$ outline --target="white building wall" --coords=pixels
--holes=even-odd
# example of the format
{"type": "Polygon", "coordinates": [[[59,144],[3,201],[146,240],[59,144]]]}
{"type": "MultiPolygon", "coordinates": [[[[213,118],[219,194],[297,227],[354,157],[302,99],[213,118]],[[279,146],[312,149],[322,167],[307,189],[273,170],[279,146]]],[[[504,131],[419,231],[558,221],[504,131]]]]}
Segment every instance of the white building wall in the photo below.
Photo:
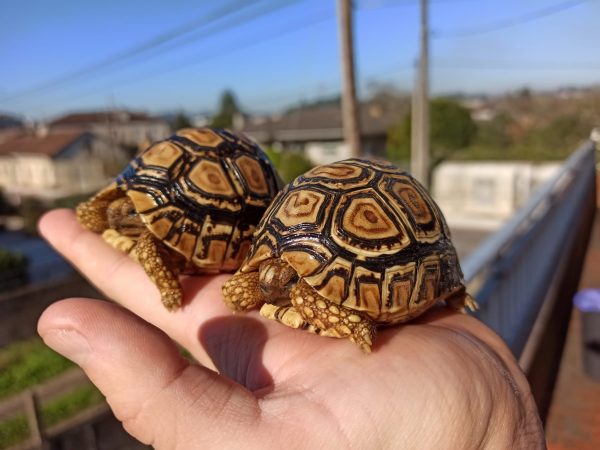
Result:
{"type": "Polygon", "coordinates": [[[115,143],[127,145],[131,146],[135,146],[145,141],[153,142],[165,139],[172,134],[167,122],[137,122],[125,123],[99,124],[92,126],[92,132],[111,138],[115,143]]]}
{"type": "Polygon", "coordinates": [[[4,189],[8,186],[14,185],[16,179],[15,168],[12,156],[0,156],[0,188],[4,189]]]}
{"type": "Polygon", "coordinates": [[[434,172],[432,193],[451,227],[458,227],[488,229],[496,229],[522,206],[536,189],[554,174],[560,167],[560,163],[548,163],[538,164],[523,162],[446,162],[437,167],[434,172]]]}
{"type": "Polygon", "coordinates": [[[349,146],[342,142],[337,142],[308,142],[305,146],[305,154],[313,164],[318,165],[328,164],[351,157],[349,146]]]}
{"type": "Polygon", "coordinates": [[[25,153],[16,153],[0,156],[0,187],[7,196],[17,203],[21,198],[29,196],[41,199],[52,199],[93,192],[106,185],[125,165],[127,161],[123,150],[118,146],[111,146],[109,142],[104,139],[94,139],[90,142],[82,141],[58,157],[53,158],[45,154],[25,153]]]}
{"type": "Polygon", "coordinates": [[[50,157],[44,155],[28,154],[20,154],[15,156],[14,160],[16,180],[16,185],[28,188],[37,188],[41,189],[54,187],[56,184],[56,176],[52,160],[50,157]]]}

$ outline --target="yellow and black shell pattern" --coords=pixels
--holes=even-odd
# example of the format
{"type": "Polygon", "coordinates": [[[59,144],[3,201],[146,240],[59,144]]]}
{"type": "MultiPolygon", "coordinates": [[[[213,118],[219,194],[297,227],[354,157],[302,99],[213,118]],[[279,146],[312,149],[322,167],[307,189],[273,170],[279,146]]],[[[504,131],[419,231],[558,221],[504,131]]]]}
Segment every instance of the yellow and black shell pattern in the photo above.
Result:
{"type": "Polygon", "coordinates": [[[257,270],[261,262],[270,258],[280,258],[290,264],[300,277],[327,299],[356,311],[361,311],[380,324],[391,324],[407,321],[421,314],[439,300],[464,290],[463,277],[455,249],[450,239],[450,232],[439,208],[423,187],[410,175],[387,163],[378,163],[357,159],[349,159],[335,163],[314,168],[287,185],[269,208],[258,227],[247,259],[239,270],[243,273],[257,270]]]}
{"type": "Polygon", "coordinates": [[[244,136],[225,130],[205,128],[197,129],[182,129],[169,138],[154,144],[131,161],[124,171],[116,179],[116,185],[130,197],[143,222],[155,236],[201,271],[232,271],[239,267],[248,251],[255,228],[267,208],[283,184],[266,155],[259,147],[244,136]]]}

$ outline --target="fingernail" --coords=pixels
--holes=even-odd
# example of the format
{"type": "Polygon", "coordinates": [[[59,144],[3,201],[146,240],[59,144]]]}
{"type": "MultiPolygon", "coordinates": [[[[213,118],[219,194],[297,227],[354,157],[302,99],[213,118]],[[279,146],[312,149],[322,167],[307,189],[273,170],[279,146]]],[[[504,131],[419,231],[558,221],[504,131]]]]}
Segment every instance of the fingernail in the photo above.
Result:
{"type": "Polygon", "coordinates": [[[45,343],[51,348],[80,366],[83,364],[91,352],[91,348],[85,337],[75,330],[71,329],[52,329],[46,331],[42,336],[45,343]]]}

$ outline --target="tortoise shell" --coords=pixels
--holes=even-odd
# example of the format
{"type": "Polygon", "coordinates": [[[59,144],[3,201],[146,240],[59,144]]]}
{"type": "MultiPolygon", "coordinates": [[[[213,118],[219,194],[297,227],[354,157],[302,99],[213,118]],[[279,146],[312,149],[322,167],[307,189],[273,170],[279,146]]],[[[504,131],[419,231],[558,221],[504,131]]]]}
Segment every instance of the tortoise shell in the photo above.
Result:
{"type": "Polygon", "coordinates": [[[125,192],[132,201],[143,222],[156,237],[196,266],[205,270],[234,270],[240,265],[248,250],[255,227],[281,186],[281,181],[264,152],[254,143],[243,136],[224,130],[206,129],[184,129],[167,139],[156,143],[132,160],[115,181],[117,188],[125,192]]]}
{"type": "Polygon", "coordinates": [[[381,325],[406,321],[421,314],[435,302],[464,290],[463,277],[447,225],[439,208],[423,187],[414,178],[392,165],[357,159],[343,161],[314,168],[287,185],[270,206],[258,227],[248,257],[240,269],[240,273],[257,271],[261,262],[271,258],[280,258],[290,264],[300,277],[327,299],[350,309],[363,312],[381,325]]]}

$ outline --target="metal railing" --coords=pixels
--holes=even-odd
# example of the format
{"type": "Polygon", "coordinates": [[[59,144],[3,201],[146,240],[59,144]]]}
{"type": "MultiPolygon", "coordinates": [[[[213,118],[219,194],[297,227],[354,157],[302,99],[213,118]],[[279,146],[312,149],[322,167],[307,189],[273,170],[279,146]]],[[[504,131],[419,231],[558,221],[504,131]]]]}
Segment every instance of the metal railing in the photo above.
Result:
{"type": "MultiPolygon", "coordinates": [[[[503,338],[517,358],[521,355],[545,300],[553,291],[557,291],[561,272],[568,265],[573,263],[568,256],[572,248],[581,237],[581,223],[584,217],[593,217],[595,185],[595,144],[590,139],[570,156],[557,174],[539,189],[519,211],[498,231],[484,242],[461,264],[469,290],[479,302],[480,308],[476,315],[503,338]]],[[[587,236],[583,237],[587,245],[587,236]]]]}

